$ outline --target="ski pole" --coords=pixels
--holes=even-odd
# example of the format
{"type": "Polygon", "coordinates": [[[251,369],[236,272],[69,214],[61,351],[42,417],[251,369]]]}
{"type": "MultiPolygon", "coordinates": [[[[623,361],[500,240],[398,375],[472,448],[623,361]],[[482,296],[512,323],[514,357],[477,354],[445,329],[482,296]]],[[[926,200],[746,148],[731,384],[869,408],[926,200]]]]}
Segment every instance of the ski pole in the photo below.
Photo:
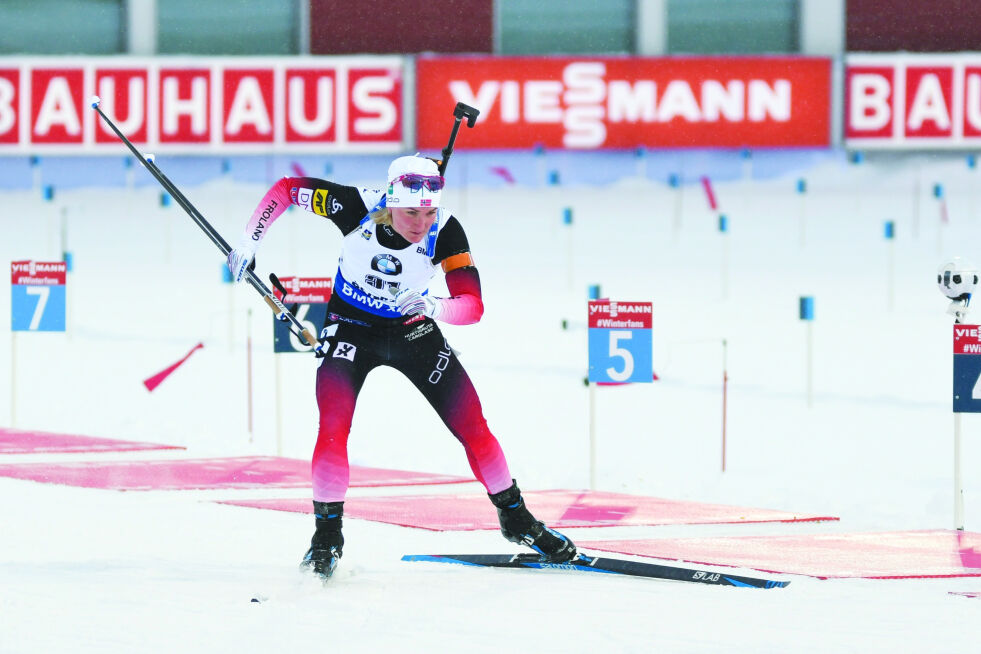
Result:
{"type": "Polygon", "coordinates": [[[462,119],[466,118],[468,127],[473,128],[480,111],[462,102],[458,102],[455,107],[453,112],[455,119],[454,125],[451,132],[447,146],[442,151],[442,158],[439,164],[438,168],[440,176],[444,175],[449,161],[462,119]]]}
{"type": "MultiPolygon", "coordinates": [[[[100,108],[101,99],[97,96],[92,96],[91,106],[132,153],[186,212],[218,248],[226,258],[231,251],[231,247],[167,176],[156,166],[153,155],[143,155],[100,108]]],[[[320,345],[309,329],[305,327],[265,285],[251,269],[246,269],[245,279],[257,291],[279,320],[290,323],[290,330],[308,345],[316,347],[320,345]]]]}

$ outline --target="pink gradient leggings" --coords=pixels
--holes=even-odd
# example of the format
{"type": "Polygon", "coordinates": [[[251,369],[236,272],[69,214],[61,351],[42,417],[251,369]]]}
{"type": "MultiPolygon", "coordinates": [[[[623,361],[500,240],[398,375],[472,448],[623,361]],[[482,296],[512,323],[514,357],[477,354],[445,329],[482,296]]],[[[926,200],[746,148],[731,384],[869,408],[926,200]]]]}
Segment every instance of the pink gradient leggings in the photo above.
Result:
{"type": "Polygon", "coordinates": [[[317,373],[316,392],[320,415],[318,437],[312,458],[313,500],[323,502],[343,502],[350,482],[347,443],[357,398],[368,372],[380,365],[386,365],[401,371],[425,397],[452,433],[462,444],[474,475],[491,494],[507,489],[512,481],[505,457],[497,440],[488,428],[478,396],[468,375],[451,349],[434,321],[428,319],[407,326],[399,324],[392,327],[364,326],[342,322],[317,373]]]}

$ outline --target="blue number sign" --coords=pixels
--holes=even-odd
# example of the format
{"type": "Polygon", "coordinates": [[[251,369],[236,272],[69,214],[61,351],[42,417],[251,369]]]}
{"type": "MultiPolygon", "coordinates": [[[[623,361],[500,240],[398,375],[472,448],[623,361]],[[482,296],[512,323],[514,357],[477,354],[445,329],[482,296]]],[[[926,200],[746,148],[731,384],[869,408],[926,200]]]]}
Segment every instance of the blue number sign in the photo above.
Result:
{"type": "MultiPolygon", "coordinates": [[[[295,314],[296,318],[316,336],[319,334],[327,316],[327,306],[332,290],[332,278],[309,278],[289,277],[279,279],[288,292],[285,299],[275,290],[276,295],[285,305],[298,304],[295,314]]],[[[299,338],[289,329],[289,323],[274,319],[274,352],[279,353],[302,352],[311,352],[312,345],[303,345],[299,338]]]]}
{"type": "Polygon", "coordinates": [[[619,301],[589,301],[588,335],[589,351],[589,381],[604,383],[625,383],[644,382],[649,383],[653,381],[652,342],[652,303],[619,301]]]}
{"type": "Polygon", "coordinates": [[[49,262],[17,261],[11,263],[11,327],[12,331],[31,331],[64,332],[66,328],[66,277],[67,267],[65,262],[49,262]]]}

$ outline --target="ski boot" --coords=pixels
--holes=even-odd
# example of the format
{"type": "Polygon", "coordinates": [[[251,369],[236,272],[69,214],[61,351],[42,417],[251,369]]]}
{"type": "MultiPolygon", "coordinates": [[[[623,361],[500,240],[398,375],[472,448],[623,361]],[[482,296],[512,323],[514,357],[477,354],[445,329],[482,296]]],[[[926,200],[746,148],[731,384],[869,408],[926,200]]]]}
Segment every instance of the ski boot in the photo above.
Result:
{"type": "Polygon", "coordinates": [[[512,542],[527,545],[540,554],[543,562],[560,563],[572,560],[577,554],[576,546],[568,537],[545,526],[542,522],[535,519],[526,507],[517,484],[513,481],[512,486],[505,490],[489,496],[497,510],[503,536],[512,542]]]}
{"type": "Polygon", "coordinates": [[[341,557],[344,542],[342,531],[343,502],[334,502],[330,503],[314,501],[316,530],[311,541],[311,546],[305,555],[300,565],[301,570],[308,570],[326,580],[332,575],[341,557]]]}

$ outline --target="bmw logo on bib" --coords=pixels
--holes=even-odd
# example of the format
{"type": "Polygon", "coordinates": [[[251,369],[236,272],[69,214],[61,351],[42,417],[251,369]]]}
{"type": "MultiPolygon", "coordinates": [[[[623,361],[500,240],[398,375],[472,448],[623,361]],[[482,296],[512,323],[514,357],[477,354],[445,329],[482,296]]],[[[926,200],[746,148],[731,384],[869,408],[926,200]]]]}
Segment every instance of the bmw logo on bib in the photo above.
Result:
{"type": "Polygon", "coordinates": [[[379,254],[372,259],[371,268],[376,271],[389,275],[399,275],[402,271],[402,263],[396,258],[389,254],[379,254]]]}

